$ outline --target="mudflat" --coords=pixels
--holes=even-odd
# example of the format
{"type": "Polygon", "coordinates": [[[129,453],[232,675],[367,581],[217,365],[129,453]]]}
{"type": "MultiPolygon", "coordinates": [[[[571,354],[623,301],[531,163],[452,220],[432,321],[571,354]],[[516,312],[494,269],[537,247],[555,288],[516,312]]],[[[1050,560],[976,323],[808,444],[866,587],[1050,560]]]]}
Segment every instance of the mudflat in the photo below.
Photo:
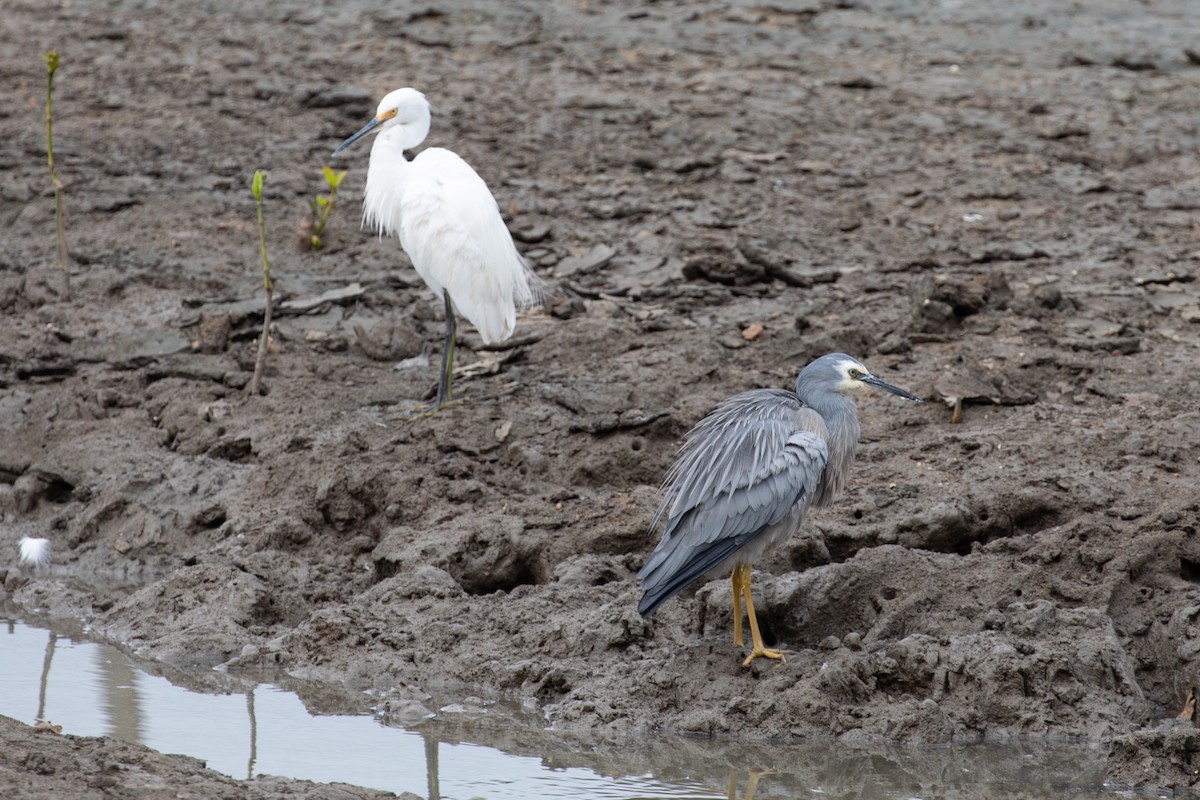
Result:
{"type": "MultiPolygon", "coordinates": [[[[1,20],[0,201],[0,596],[45,616],[84,619],[95,634],[163,664],[273,669],[379,692],[383,709],[418,710],[426,693],[524,699],[556,727],[619,736],[655,731],[779,738],[825,736],[935,743],[1057,735],[1112,742],[1111,777],[1118,783],[1189,787],[1200,766],[1192,720],[1173,721],[1200,680],[1199,413],[1200,255],[1197,125],[1200,25],[1190,2],[1051,4],[1028,2],[436,3],[406,10],[382,3],[12,3],[1,20]],[[918,407],[883,395],[862,401],[863,439],[847,493],[763,562],[754,575],[760,621],[788,660],[740,667],[728,580],[701,585],[642,621],[634,575],[653,545],[658,486],[684,433],[723,398],[755,386],[790,387],[803,364],[828,351],[843,351],[930,401],[918,407]],[[442,314],[395,241],[359,229],[366,143],[333,166],[348,170],[320,252],[303,247],[309,198],[326,190],[320,170],[389,89],[421,88],[434,106],[429,144],[455,149],[487,180],[521,249],[550,291],[503,346],[486,350],[470,326],[460,328],[456,387],[465,403],[427,418],[411,419],[436,384],[442,314]],[[262,397],[246,394],[264,301],[250,175],[265,170],[264,210],[278,305],[262,397]],[[43,120],[46,48],[62,51],[53,115],[72,264],[57,268],[43,120]],[[19,536],[50,537],[55,559],[49,571],[16,567],[19,536]]],[[[26,759],[0,770],[32,797],[67,791],[26,759]]],[[[9,725],[4,739],[42,735],[9,725]]]]}

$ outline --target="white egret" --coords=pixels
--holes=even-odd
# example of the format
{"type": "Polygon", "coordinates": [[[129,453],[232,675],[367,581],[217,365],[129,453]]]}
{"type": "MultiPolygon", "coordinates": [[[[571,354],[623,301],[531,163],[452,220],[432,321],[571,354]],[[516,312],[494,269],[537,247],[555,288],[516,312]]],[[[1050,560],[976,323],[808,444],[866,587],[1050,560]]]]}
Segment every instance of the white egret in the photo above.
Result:
{"type": "Polygon", "coordinates": [[[517,311],[535,301],[537,280],[517,251],[494,198],[483,179],[459,155],[440,147],[427,148],[409,161],[403,152],[423,143],[431,125],[430,105],[422,93],[412,88],[401,88],[384,96],[373,119],[334,150],[334,157],[371,131],[379,131],[371,150],[364,196],[364,223],[399,239],[419,275],[432,290],[444,297],[446,333],[439,384],[432,412],[451,402],[453,354],[457,329],[455,310],[475,326],[486,345],[508,339],[514,331],[517,311]]]}

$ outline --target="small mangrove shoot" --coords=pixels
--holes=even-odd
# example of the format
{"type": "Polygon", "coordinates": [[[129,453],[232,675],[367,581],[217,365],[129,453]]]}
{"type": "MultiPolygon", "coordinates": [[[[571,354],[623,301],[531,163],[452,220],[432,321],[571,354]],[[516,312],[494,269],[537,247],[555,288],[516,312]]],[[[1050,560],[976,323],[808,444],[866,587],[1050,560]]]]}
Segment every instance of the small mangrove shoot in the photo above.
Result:
{"type": "Polygon", "coordinates": [[[324,244],[323,233],[332,211],[338,187],[346,175],[346,171],[335,172],[330,166],[324,166],[323,175],[329,190],[327,195],[319,194],[308,200],[312,216],[307,226],[310,231],[308,243],[312,250],[321,250],[324,244]]]}
{"type": "Polygon", "coordinates": [[[65,234],[62,192],[62,183],[57,174],[54,160],[52,126],[52,99],[54,76],[60,61],[60,53],[56,50],[50,50],[43,55],[48,70],[47,91],[45,113],[45,124],[47,144],[47,159],[55,196],[55,211],[58,257],[58,267],[66,272],[69,258],[65,234]]]}
{"type": "Polygon", "coordinates": [[[252,395],[260,394],[262,389],[261,378],[268,348],[269,334],[272,312],[272,286],[270,275],[262,207],[263,172],[256,169],[252,179],[251,189],[255,200],[260,241],[263,276],[266,297],[263,326],[258,342],[254,371],[249,390],[252,395]]]}

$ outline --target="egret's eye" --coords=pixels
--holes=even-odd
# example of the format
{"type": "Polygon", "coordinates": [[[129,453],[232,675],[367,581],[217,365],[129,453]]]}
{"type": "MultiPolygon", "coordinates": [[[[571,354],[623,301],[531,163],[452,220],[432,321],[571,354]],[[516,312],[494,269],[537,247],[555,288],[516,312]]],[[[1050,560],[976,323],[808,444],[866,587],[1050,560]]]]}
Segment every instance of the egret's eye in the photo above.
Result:
{"type": "Polygon", "coordinates": [[[859,369],[855,368],[850,368],[847,373],[850,378],[854,379],[858,379],[862,377],[863,373],[859,369]]]}

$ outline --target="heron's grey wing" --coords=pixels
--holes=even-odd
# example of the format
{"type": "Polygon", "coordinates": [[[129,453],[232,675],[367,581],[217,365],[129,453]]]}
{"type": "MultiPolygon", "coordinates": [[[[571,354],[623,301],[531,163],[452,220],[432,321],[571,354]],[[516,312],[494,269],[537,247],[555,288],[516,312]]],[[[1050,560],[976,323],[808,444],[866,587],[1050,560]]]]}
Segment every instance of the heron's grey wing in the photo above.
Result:
{"type": "Polygon", "coordinates": [[[756,390],[731,398],[692,430],[667,478],[668,490],[658,514],[670,513],[662,539],[639,575],[646,593],[638,607],[644,615],[715,567],[773,524],[781,522],[797,503],[809,503],[828,459],[827,430],[819,414],[803,406],[794,394],[777,390],[756,390]]]}

